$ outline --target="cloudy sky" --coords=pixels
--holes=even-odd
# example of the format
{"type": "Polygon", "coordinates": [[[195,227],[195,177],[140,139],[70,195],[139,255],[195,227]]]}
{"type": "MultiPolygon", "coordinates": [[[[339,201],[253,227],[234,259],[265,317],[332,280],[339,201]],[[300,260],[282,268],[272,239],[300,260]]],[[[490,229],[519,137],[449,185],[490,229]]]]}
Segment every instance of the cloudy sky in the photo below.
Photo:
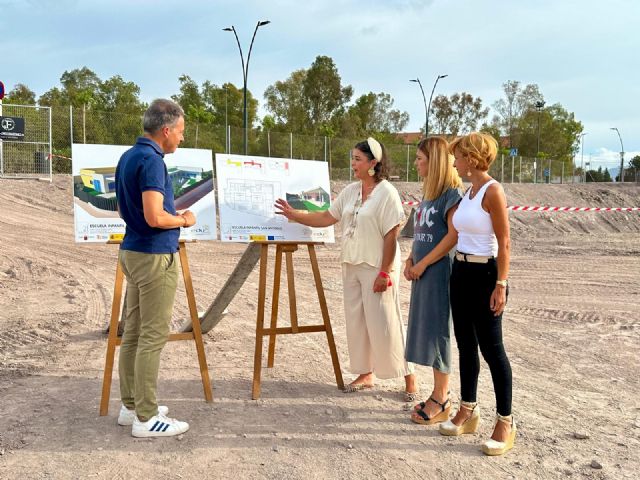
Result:
{"type": "Polygon", "coordinates": [[[249,87],[261,101],[266,86],[286,78],[294,69],[308,68],[317,55],[328,55],[335,60],[344,83],[353,85],[356,96],[372,91],[392,94],[396,108],[408,111],[411,118],[407,130],[417,132],[425,118],[420,88],[408,80],[419,76],[428,96],[437,74],[449,74],[438,85],[436,95],[465,91],[480,97],[489,106],[502,95],[501,85],[509,79],[538,84],[548,104],[560,103],[585,125],[584,154],[596,165],[614,167],[619,164],[620,141],[610,126],[620,129],[627,159],[640,153],[640,61],[640,35],[637,24],[640,14],[640,1],[632,0],[533,0],[373,0],[369,1],[297,0],[287,1],[193,0],[0,0],[0,78],[9,90],[17,83],[25,83],[39,95],[58,83],[62,72],[87,65],[103,79],[117,74],[140,85],[144,101],[168,96],[178,91],[178,77],[185,72],[199,82],[242,84],[241,66],[233,34],[221,29],[234,24],[246,53],[257,20],[271,20],[271,24],[259,29],[250,62],[249,87]]]}

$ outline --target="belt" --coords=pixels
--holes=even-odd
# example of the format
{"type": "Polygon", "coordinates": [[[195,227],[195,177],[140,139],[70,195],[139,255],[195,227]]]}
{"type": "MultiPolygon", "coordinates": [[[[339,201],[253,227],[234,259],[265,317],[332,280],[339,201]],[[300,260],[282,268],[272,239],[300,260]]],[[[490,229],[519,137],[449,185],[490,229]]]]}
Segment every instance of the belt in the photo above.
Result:
{"type": "Polygon", "coordinates": [[[463,253],[459,252],[455,252],[455,259],[459,261],[471,263],[478,263],[483,264],[490,263],[488,262],[496,257],[490,256],[484,256],[468,254],[463,253]]]}

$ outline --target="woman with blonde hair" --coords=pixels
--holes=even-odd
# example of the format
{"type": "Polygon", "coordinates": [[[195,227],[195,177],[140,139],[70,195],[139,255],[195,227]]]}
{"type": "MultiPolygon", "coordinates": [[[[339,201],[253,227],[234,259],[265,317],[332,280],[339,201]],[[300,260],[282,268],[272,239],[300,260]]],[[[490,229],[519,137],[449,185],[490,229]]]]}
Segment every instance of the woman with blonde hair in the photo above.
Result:
{"type": "Polygon", "coordinates": [[[347,186],[332,203],[328,211],[303,213],[294,209],[283,198],[276,201],[276,212],[292,220],[311,227],[326,227],[339,222],[342,228],[341,255],[345,320],[351,371],[358,375],[343,391],[349,393],[371,388],[374,382],[374,375],[385,380],[403,376],[405,380],[405,396],[413,396],[416,391],[414,367],[404,359],[405,335],[400,308],[398,284],[401,261],[397,239],[400,225],[405,217],[399,194],[393,185],[387,180],[387,156],[383,145],[370,136],[366,141],[357,143],[352,151],[351,168],[358,181],[347,186]]]}
{"type": "Polygon", "coordinates": [[[453,217],[453,225],[458,233],[458,240],[450,284],[451,305],[455,335],[459,351],[459,363],[461,390],[461,405],[456,415],[450,420],[440,425],[440,433],[444,435],[457,435],[477,432],[480,415],[476,396],[480,366],[478,352],[478,346],[490,369],[496,400],[497,417],[492,436],[481,448],[486,455],[502,455],[514,446],[516,426],[512,416],[512,371],[503,345],[502,328],[502,315],[508,295],[507,279],[509,273],[510,251],[510,236],[505,194],[501,185],[486,172],[497,155],[497,141],[489,135],[482,133],[472,133],[455,140],[450,146],[450,151],[455,157],[454,167],[472,184],[460,203],[453,217]]]}
{"type": "Polygon", "coordinates": [[[427,400],[419,403],[410,416],[415,423],[430,425],[449,419],[450,405],[448,395],[451,352],[450,347],[450,307],[448,286],[451,268],[451,261],[448,254],[457,242],[457,234],[451,223],[453,214],[462,196],[461,192],[462,184],[450,158],[446,140],[440,137],[431,137],[418,143],[415,162],[418,173],[423,179],[423,198],[414,215],[414,239],[411,254],[405,263],[404,277],[412,282],[407,338],[406,359],[410,362],[432,367],[434,380],[432,393],[427,400]]]}

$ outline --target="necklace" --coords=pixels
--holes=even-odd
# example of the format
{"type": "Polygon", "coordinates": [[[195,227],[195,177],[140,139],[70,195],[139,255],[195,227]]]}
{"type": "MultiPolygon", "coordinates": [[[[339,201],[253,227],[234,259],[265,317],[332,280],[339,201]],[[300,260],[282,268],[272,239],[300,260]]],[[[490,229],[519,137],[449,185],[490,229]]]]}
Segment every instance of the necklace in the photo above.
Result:
{"type": "Polygon", "coordinates": [[[485,180],[481,185],[480,184],[478,188],[474,193],[474,188],[473,183],[471,186],[469,190],[469,198],[470,200],[474,198],[478,191],[487,183],[493,179],[490,176],[487,180],[486,178],[485,180]]]}

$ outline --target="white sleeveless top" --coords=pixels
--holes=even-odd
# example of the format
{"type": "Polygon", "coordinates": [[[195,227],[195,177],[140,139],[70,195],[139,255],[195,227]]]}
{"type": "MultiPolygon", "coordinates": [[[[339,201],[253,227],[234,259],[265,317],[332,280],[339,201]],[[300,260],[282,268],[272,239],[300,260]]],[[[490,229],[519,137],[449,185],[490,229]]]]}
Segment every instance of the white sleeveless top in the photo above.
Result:
{"type": "Polygon", "coordinates": [[[484,256],[496,256],[498,252],[498,245],[491,219],[490,214],[482,208],[482,201],[487,189],[491,184],[496,183],[496,180],[492,179],[484,184],[476,194],[473,199],[469,199],[471,188],[466,192],[453,216],[453,225],[458,233],[458,237],[457,250],[462,253],[484,256]]]}

